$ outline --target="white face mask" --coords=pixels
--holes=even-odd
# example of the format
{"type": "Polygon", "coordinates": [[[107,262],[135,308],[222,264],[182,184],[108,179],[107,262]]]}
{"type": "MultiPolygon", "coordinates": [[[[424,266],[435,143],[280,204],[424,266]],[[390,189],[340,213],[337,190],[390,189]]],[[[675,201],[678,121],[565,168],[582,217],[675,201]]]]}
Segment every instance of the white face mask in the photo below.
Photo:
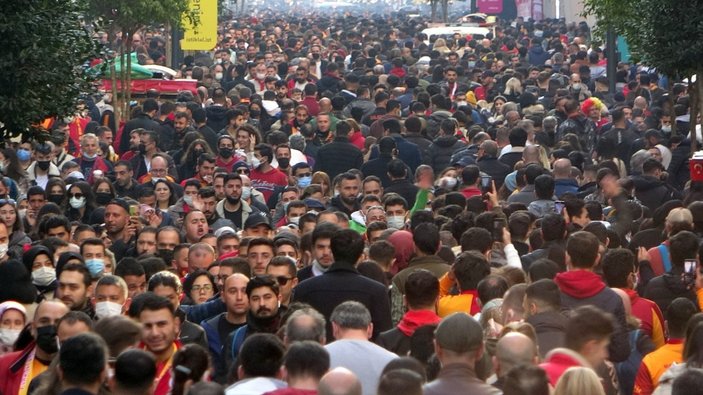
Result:
{"type": "Polygon", "coordinates": [[[70,197],[69,202],[70,206],[75,209],[79,209],[85,206],[86,201],[84,196],[80,198],[70,197]]]}
{"type": "Polygon", "coordinates": [[[123,306],[117,303],[108,301],[101,302],[97,302],[95,306],[96,315],[100,318],[108,318],[106,317],[121,315],[122,313],[123,306]]]}
{"type": "Polygon", "coordinates": [[[662,132],[669,133],[670,133],[672,129],[671,125],[663,125],[661,128],[662,132]]]}
{"type": "Polygon", "coordinates": [[[254,168],[258,168],[261,164],[260,160],[258,158],[254,157],[252,157],[251,162],[252,167],[254,168]]]}
{"type": "Polygon", "coordinates": [[[220,79],[221,81],[223,77],[223,73],[218,73],[220,72],[216,73],[215,74],[215,79],[219,81],[220,79]]]}
{"type": "Polygon", "coordinates": [[[300,217],[298,216],[294,217],[290,217],[288,218],[288,222],[296,225],[300,225],[299,224],[300,217]]]}
{"type": "Polygon", "coordinates": [[[193,197],[190,195],[184,195],[183,197],[183,201],[188,205],[192,207],[193,205],[193,197]]]}
{"type": "Polygon", "coordinates": [[[32,271],[32,280],[34,285],[41,286],[47,286],[53,282],[56,278],[56,273],[55,268],[51,267],[51,268],[44,266],[32,271]]]}
{"type": "Polygon", "coordinates": [[[4,259],[6,256],[9,249],[9,244],[7,243],[3,243],[5,244],[0,244],[0,259],[4,259]]]}
{"type": "Polygon", "coordinates": [[[449,189],[453,189],[457,184],[457,179],[453,177],[446,177],[445,179],[444,177],[446,188],[449,189]]]}
{"type": "Polygon", "coordinates": [[[398,229],[402,229],[404,227],[405,223],[405,217],[403,216],[388,216],[387,219],[387,223],[390,228],[398,229]]]}
{"type": "Polygon", "coordinates": [[[252,188],[250,187],[244,187],[242,188],[241,199],[243,200],[247,200],[251,197],[252,193],[252,188]]]}
{"type": "Polygon", "coordinates": [[[19,336],[21,330],[18,329],[0,328],[0,343],[5,344],[3,345],[10,346],[14,344],[19,336]]]}

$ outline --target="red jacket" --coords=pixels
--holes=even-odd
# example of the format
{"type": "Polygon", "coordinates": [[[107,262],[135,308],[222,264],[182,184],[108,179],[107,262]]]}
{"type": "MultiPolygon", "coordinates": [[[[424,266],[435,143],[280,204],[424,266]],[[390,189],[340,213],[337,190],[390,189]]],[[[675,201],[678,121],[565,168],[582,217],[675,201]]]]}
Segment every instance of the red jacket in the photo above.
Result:
{"type": "Polygon", "coordinates": [[[664,322],[665,322],[661,311],[656,303],[648,299],[639,296],[636,291],[629,289],[622,289],[627,293],[630,298],[632,309],[632,315],[636,317],[640,320],[640,327],[652,340],[656,348],[663,346],[666,342],[666,338],[664,322]]]}
{"type": "Polygon", "coordinates": [[[539,365],[547,373],[550,383],[553,387],[557,385],[558,380],[567,369],[573,367],[589,367],[589,365],[583,357],[575,351],[564,348],[556,348],[547,354],[544,362],[539,365]]]}
{"type": "Polygon", "coordinates": [[[353,133],[349,140],[350,142],[358,148],[363,151],[364,150],[365,138],[361,132],[362,131],[358,131],[354,133],[353,133]]]}
{"type": "MultiPolygon", "coordinates": [[[[35,343],[32,343],[23,350],[6,354],[0,357],[0,394],[10,394],[14,395],[19,393],[23,376],[25,365],[29,360],[31,355],[35,348],[35,343]]],[[[26,382],[26,388],[29,389],[29,382],[26,382]]],[[[29,377],[28,379],[30,382],[33,377],[29,377]]],[[[37,373],[32,375],[36,377],[37,373]]]]}

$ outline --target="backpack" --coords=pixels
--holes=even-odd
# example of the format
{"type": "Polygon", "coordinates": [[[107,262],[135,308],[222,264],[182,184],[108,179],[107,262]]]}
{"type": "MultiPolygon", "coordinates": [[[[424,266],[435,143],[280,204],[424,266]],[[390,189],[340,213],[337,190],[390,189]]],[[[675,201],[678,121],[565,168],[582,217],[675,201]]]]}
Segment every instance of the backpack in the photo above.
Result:
{"type": "Polygon", "coordinates": [[[621,393],[626,394],[632,394],[636,376],[641,364],[644,355],[638,350],[638,339],[642,331],[639,329],[629,331],[630,354],[627,360],[616,364],[616,370],[621,393]]]}

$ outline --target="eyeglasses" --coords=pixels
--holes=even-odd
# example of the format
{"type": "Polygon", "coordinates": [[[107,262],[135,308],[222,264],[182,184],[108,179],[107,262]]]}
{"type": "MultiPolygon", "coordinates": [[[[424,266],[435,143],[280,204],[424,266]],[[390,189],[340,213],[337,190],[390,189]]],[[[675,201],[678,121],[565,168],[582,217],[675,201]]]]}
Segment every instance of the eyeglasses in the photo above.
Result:
{"type": "Polygon", "coordinates": [[[281,286],[286,286],[289,280],[293,280],[293,277],[277,276],[276,279],[280,287],[281,286]]]}
{"type": "Polygon", "coordinates": [[[209,292],[213,290],[213,286],[210,284],[206,284],[204,285],[196,285],[192,286],[191,290],[194,292],[209,292]]]}
{"type": "Polygon", "coordinates": [[[0,206],[3,206],[8,204],[14,206],[16,206],[16,201],[12,199],[0,199],[0,206]]]}
{"type": "Polygon", "coordinates": [[[79,199],[84,197],[84,194],[80,193],[75,193],[73,194],[72,194],[67,195],[71,198],[75,198],[79,199]]]}

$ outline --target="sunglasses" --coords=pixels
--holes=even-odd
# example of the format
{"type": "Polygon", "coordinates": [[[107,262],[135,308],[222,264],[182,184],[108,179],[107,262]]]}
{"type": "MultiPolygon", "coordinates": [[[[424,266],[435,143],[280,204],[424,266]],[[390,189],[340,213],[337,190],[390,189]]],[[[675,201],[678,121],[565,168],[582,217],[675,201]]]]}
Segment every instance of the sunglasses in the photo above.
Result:
{"type": "Polygon", "coordinates": [[[235,171],[239,174],[248,174],[251,172],[247,169],[243,168],[240,168],[235,171]]]}
{"type": "Polygon", "coordinates": [[[85,196],[81,193],[75,193],[73,194],[69,194],[70,199],[71,198],[75,198],[79,199],[84,197],[85,196]]]}
{"type": "Polygon", "coordinates": [[[278,281],[279,286],[286,286],[289,280],[293,280],[293,277],[277,276],[276,279],[277,283],[278,281]]]}
{"type": "Polygon", "coordinates": [[[16,201],[12,199],[0,199],[0,206],[3,206],[8,204],[14,206],[16,206],[16,201]]]}

